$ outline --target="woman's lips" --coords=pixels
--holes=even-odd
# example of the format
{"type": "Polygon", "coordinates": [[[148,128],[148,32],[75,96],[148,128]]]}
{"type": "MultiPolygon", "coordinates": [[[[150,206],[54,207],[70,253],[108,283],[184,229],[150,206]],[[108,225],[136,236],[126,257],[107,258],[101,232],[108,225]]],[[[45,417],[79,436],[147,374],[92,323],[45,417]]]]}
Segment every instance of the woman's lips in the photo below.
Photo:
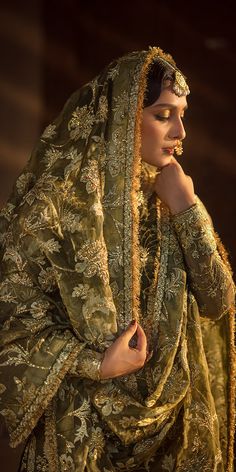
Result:
{"type": "Polygon", "coordinates": [[[174,147],[172,148],[163,148],[164,153],[168,153],[166,154],[170,155],[174,154],[174,147]]]}

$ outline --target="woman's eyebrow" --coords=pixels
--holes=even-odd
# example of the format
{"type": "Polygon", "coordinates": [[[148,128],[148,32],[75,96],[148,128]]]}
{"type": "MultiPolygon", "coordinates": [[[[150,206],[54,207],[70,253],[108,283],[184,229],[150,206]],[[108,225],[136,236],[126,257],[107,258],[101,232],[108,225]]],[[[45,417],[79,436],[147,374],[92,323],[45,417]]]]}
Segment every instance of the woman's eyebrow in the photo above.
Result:
{"type": "MultiPolygon", "coordinates": [[[[175,109],[179,107],[174,105],[173,105],[169,103],[159,103],[161,104],[157,104],[153,105],[153,108],[157,108],[156,107],[160,108],[164,108],[175,109]]],[[[186,105],[183,109],[184,111],[188,109],[188,105],[186,105]]]]}

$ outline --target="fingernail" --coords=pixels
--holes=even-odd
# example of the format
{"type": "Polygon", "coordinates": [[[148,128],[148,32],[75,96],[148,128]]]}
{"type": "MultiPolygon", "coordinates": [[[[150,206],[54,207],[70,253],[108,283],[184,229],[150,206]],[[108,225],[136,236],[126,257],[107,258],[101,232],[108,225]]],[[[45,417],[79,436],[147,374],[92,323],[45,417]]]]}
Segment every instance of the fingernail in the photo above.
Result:
{"type": "Polygon", "coordinates": [[[130,323],[130,325],[134,325],[136,322],[137,321],[133,319],[130,323]]]}

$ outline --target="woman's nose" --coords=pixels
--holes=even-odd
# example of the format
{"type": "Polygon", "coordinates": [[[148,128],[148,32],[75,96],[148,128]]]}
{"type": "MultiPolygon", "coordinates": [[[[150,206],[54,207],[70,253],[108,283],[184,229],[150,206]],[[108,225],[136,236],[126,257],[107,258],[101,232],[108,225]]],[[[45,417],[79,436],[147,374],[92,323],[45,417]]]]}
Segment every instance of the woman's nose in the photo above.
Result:
{"type": "Polygon", "coordinates": [[[171,129],[169,134],[171,139],[183,140],[186,136],[186,134],[185,129],[183,124],[182,119],[177,119],[179,120],[176,120],[171,129]]]}

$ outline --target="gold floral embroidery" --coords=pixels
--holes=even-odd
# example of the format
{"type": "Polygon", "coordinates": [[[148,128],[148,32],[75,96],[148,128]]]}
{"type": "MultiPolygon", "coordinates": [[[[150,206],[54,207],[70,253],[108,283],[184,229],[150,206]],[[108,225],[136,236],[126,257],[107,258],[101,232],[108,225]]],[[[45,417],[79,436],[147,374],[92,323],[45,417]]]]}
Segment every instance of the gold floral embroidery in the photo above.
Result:
{"type": "Polygon", "coordinates": [[[87,183],[86,184],[86,189],[89,194],[94,192],[99,189],[100,181],[98,173],[98,166],[96,161],[92,160],[91,159],[88,166],[84,168],[81,174],[81,179],[80,177],[81,182],[87,183]]]}
{"type": "Polygon", "coordinates": [[[30,183],[34,182],[35,178],[34,174],[33,174],[29,172],[25,172],[19,177],[18,178],[16,182],[16,188],[18,192],[19,195],[21,195],[25,194],[29,187],[30,183]]]}
{"type": "Polygon", "coordinates": [[[56,279],[55,270],[51,267],[46,267],[46,268],[41,270],[38,276],[38,279],[39,283],[44,291],[47,292],[51,292],[55,289],[56,285],[56,279]]]}
{"type": "Polygon", "coordinates": [[[122,92],[120,96],[116,97],[114,97],[114,103],[113,108],[114,118],[117,123],[117,124],[121,124],[128,110],[129,96],[128,92],[126,90],[122,92]]]}
{"type": "Polygon", "coordinates": [[[162,465],[163,470],[167,471],[168,472],[174,472],[175,463],[175,459],[173,458],[172,454],[168,454],[170,455],[165,455],[163,460],[162,465]]]}
{"type": "Polygon", "coordinates": [[[73,113],[72,112],[72,117],[69,122],[68,125],[68,129],[70,132],[70,138],[76,141],[80,138],[84,138],[83,139],[87,138],[92,128],[94,121],[94,116],[92,108],[87,106],[88,105],[85,105],[81,107],[77,107],[73,113]]]}
{"type": "Polygon", "coordinates": [[[119,66],[120,68],[119,61],[118,63],[114,65],[114,66],[110,68],[107,74],[108,81],[109,79],[113,80],[118,76],[119,72],[119,66]]]}
{"type": "Polygon", "coordinates": [[[23,262],[23,260],[19,252],[16,248],[10,246],[10,247],[7,248],[3,257],[3,260],[6,261],[11,260],[16,266],[18,270],[22,271],[24,270],[25,262],[23,262]]]}
{"type": "Polygon", "coordinates": [[[107,99],[105,96],[101,96],[99,99],[99,103],[98,110],[96,114],[96,121],[99,122],[103,122],[106,120],[108,111],[108,104],[107,99]]]}
{"type": "Polygon", "coordinates": [[[176,268],[177,269],[174,269],[167,281],[166,285],[165,294],[165,299],[169,299],[174,298],[179,292],[182,285],[183,288],[185,281],[183,278],[183,272],[180,270],[176,268]]]}
{"type": "Polygon", "coordinates": [[[33,302],[31,305],[30,312],[35,319],[39,319],[45,316],[50,305],[47,301],[40,301],[42,302],[36,301],[38,302],[33,302]]]}
{"type": "Polygon", "coordinates": [[[42,141],[43,140],[46,139],[50,139],[54,137],[56,133],[56,125],[51,124],[47,126],[41,136],[42,141]]]}
{"type": "Polygon", "coordinates": [[[68,152],[68,153],[65,154],[65,158],[67,159],[71,159],[71,162],[65,167],[64,174],[65,179],[68,179],[72,173],[75,173],[77,175],[80,170],[80,168],[82,161],[82,153],[78,153],[77,149],[73,147],[71,147],[68,152]]]}
{"type": "Polygon", "coordinates": [[[104,283],[108,282],[109,278],[107,266],[107,254],[105,244],[101,241],[96,241],[94,242],[87,242],[82,246],[81,250],[77,252],[76,260],[81,260],[84,262],[78,262],[74,268],[79,272],[83,272],[86,277],[92,277],[96,275],[101,278],[104,283]]]}
{"type": "Polygon", "coordinates": [[[75,286],[72,293],[72,297],[77,297],[83,299],[87,298],[87,297],[89,290],[89,285],[87,284],[81,284],[76,287],[75,286]]]}
{"type": "Polygon", "coordinates": [[[17,273],[10,275],[9,280],[14,284],[24,285],[29,286],[33,286],[32,280],[30,278],[28,274],[23,272],[24,273],[20,273],[22,274],[17,273]]]}
{"type": "Polygon", "coordinates": [[[62,211],[60,222],[63,229],[70,232],[72,234],[81,229],[81,218],[79,215],[75,215],[74,212],[67,209],[64,209],[63,213],[62,211]]]}
{"type": "MultiPolygon", "coordinates": [[[[63,439],[66,447],[64,448],[65,454],[61,454],[61,458],[62,457],[68,456],[73,460],[68,462],[72,465],[74,465],[74,456],[73,452],[81,450],[81,444],[83,448],[85,441],[88,445],[88,440],[90,437],[90,433],[91,427],[90,423],[91,413],[91,405],[87,398],[78,397],[79,402],[76,408],[71,409],[66,413],[65,417],[68,425],[71,424],[73,431],[73,443],[66,438],[67,434],[66,430],[62,430],[62,434],[60,434],[60,439],[63,439]]],[[[64,381],[63,387],[66,389],[66,393],[70,396],[74,394],[72,385],[68,384],[64,381]]],[[[65,392],[62,393],[62,387],[60,387],[59,392],[59,397],[61,401],[65,401],[65,392]]],[[[82,453],[83,456],[83,450],[82,453]]]]}
{"type": "Polygon", "coordinates": [[[119,269],[123,266],[123,252],[121,247],[120,246],[116,246],[112,251],[109,251],[108,257],[110,270],[113,275],[117,273],[118,273],[119,269]]]}
{"type": "Polygon", "coordinates": [[[128,400],[127,399],[126,397],[122,398],[122,395],[120,396],[116,394],[122,392],[117,392],[117,389],[111,384],[107,384],[102,390],[101,388],[101,392],[97,392],[94,398],[94,401],[97,408],[101,409],[101,412],[105,417],[110,415],[112,413],[115,415],[119,415],[125,407],[125,405],[124,400],[128,400]]]}
{"type": "Polygon", "coordinates": [[[60,457],[60,470],[63,472],[74,472],[75,470],[75,468],[73,459],[70,455],[66,454],[62,454],[60,457]]]}
{"type": "Polygon", "coordinates": [[[148,249],[143,247],[140,247],[140,254],[141,268],[144,268],[146,265],[148,260],[148,256],[149,254],[148,249]]]}
{"type": "Polygon", "coordinates": [[[87,296],[83,304],[82,308],[82,312],[84,317],[87,321],[91,319],[91,320],[94,319],[94,326],[95,324],[95,313],[102,313],[105,315],[109,315],[109,313],[114,311],[114,306],[112,300],[107,297],[104,301],[104,298],[98,293],[97,293],[95,289],[91,288],[90,289],[87,294],[87,296]]]}
{"type": "Polygon", "coordinates": [[[125,150],[124,134],[123,127],[119,126],[115,131],[113,131],[111,140],[109,144],[109,150],[110,158],[108,162],[108,168],[110,173],[112,177],[116,177],[119,173],[121,173],[124,168],[125,150]]]}
{"type": "Polygon", "coordinates": [[[61,150],[57,149],[52,146],[51,148],[47,150],[45,154],[44,159],[46,163],[46,169],[50,168],[57,160],[63,158],[63,153],[61,150]]]}
{"type": "Polygon", "coordinates": [[[84,349],[79,356],[70,371],[71,374],[81,377],[85,377],[90,379],[100,381],[100,371],[101,363],[103,359],[103,354],[89,349],[84,349]]]}
{"type": "Polygon", "coordinates": [[[216,249],[217,245],[211,221],[205,209],[198,198],[196,204],[186,211],[180,214],[176,215],[172,218],[173,225],[185,255],[185,259],[189,269],[189,274],[192,290],[197,299],[198,305],[202,315],[216,318],[221,316],[229,310],[229,306],[233,303],[233,291],[232,282],[230,274],[216,249]]]}
{"type": "Polygon", "coordinates": [[[53,238],[52,238],[49,240],[45,241],[41,243],[41,247],[44,252],[50,254],[56,252],[56,253],[60,252],[61,245],[60,244],[60,243],[53,238]]]}
{"type": "Polygon", "coordinates": [[[105,444],[105,439],[102,430],[98,425],[96,428],[92,428],[90,441],[89,446],[89,455],[94,461],[99,460],[104,450],[105,444]]]}
{"type": "Polygon", "coordinates": [[[193,259],[194,258],[199,258],[199,249],[201,254],[211,255],[216,249],[216,243],[209,219],[201,206],[196,204],[184,212],[173,217],[173,223],[178,235],[182,234],[181,235],[181,243],[183,248],[187,250],[191,249],[193,259]]]}
{"type": "Polygon", "coordinates": [[[8,202],[5,207],[3,207],[0,213],[0,216],[5,218],[9,221],[11,220],[12,214],[15,208],[15,205],[11,204],[13,203],[8,202]]]}

